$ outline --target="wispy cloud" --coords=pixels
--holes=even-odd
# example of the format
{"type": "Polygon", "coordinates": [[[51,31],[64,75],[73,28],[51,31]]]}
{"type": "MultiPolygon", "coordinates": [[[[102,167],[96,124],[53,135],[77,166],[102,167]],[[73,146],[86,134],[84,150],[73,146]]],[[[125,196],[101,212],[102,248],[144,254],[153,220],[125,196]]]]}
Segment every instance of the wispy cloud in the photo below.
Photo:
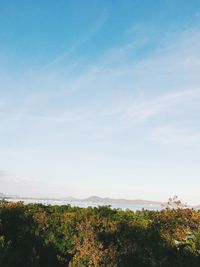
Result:
{"type": "MultiPolygon", "coordinates": [[[[89,104],[87,110],[83,107],[78,109],[74,107],[72,110],[65,108],[54,111],[47,109],[45,112],[45,106],[42,113],[37,113],[25,109],[25,111],[18,111],[14,110],[10,114],[13,118],[18,120],[29,119],[35,119],[59,123],[69,123],[83,121],[93,119],[98,120],[111,117],[118,120],[123,119],[128,119],[130,124],[130,121],[139,123],[140,122],[162,113],[162,112],[169,111],[174,107],[178,108],[177,107],[181,105],[185,102],[189,102],[191,98],[195,98],[200,97],[200,89],[190,89],[166,94],[161,94],[161,96],[153,97],[145,99],[146,98],[134,100],[135,99],[126,99],[126,97],[123,99],[113,99],[113,102],[109,102],[103,105],[96,104],[98,105],[89,104]]],[[[8,116],[8,111],[5,111],[8,116]]]]}
{"type": "Polygon", "coordinates": [[[4,170],[0,170],[0,182],[6,181],[5,180],[7,175],[5,171],[4,170]]]}
{"type": "MultiPolygon", "coordinates": [[[[50,151],[59,148],[62,153],[69,153],[68,161],[75,148],[78,154],[94,153],[93,144],[99,154],[103,147],[106,152],[111,147],[117,147],[122,152],[124,147],[137,146],[143,139],[149,144],[167,144],[171,143],[174,147],[179,144],[194,144],[199,142],[199,129],[193,126],[199,124],[200,78],[199,74],[200,64],[200,49],[198,45],[200,41],[200,33],[196,30],[189,30],[166,38],[158,48],[146,57],[131,61],[123,60],[138,49],[129,44],[107,51],[98,58],[93,58],[90,63],[86,63],[78,70],[72,70],[67,66],[63,68],[55,64],[43,71],[34,71],[31,75],[23,72],[23,79],[15,81],[8,80],[0,86],[6,90],[0,90],[0,114],[1,124],[0,131],[2,138],[0,142],[1,148],[11,147],[19,152],[23,147],[27,147],[26,153],[32,149],[50,151]],[[10,146],[10,140],[14,140],[10,146]],[[189,120],[190,125],[186,124],[189,120]]],[[[55,162],[50,158],[50,164],[55,162]]],[[[115,157],[112,150],[110,153],[115,157]]]]}
{"type": "Polygon", "coordinates": [[[164,126],[155,127],[150,135],[149,139],[155,142],[161,143],[164,144],[190,144],[188,145],[194,144],[199,147],[200,143],[200,129],[191,128],[178,125],[162,125],[164,126]]]}
{"type": "Polygon", "coordinates": [[[42,67],[41,70],[45,70],[59,63],[71,55],[75,52],[82,46],[86,43],[100,30],[107,20],[108,16],[108,15],[105,11],[104,14],[100,16],[101,17],[94,22],[95,23],[91,23],[92,26],[86,34],[77,41],[76,42],[72,47],[63,52],[58,55],[51,61],[42,67]]]}
{"type": "MultiPolygon", "coordinates": [[[[9,85],[19,87],[19,90],[26,87],[30,90],[23,89],[25,93],[23,98],[19,101],[15,96],[7,98],[7,107],[15,112],[19,111],[45,118],[47,113],[53,117],[59,117],[59,113],[67,116],[80,117],[75,115],[77,108],[81,114],[87,105],[89,112],[96,114],[100,113],[105,115],[106,113],[116,115],[124,112],[128,116],[132,114],[139,117],[143,118],[147,117],[151,114],[155,114],[161,109],[181,101],[186,98],[198,93],[200,81],[198,69],[200,69],[200,49],[198,45],[200,40],[200,35],[198,31],[192,30],[181,33],[174,36],[169,36],[157,50],[144,59],[137,60],[133,63],[129,62],[125,64],[123,60],[124,56],[124,51],[128,56],[135,52],[135,48],[128,44],[105,52],[100,59],[95,59],[85,66],[81,72],[68,76],[68,66],[63,70],[54,66],[56,68],[48,72],[42,73],[35,72],[33,76],[28,76],[24,75],[24,82],[9,85]],[[52,108],[54,99],[58,102],[64,104],[52,108]],[[115,64],[117,59],[123,64],[115,64]],[[83,101],[77,102],[78,98],[83,98],[83,101]],[[112,57],[114,64],[109,64],[112,57]],[[111,56],[108,63],[109,54],[111,56]]],[[[1,111],[6,111],[5,98],[1,111]]],[[[104,18],[100,24],[101,25],[107,20],[104,18]]],[[[9,86],[5,83],[4,88],[9,86]]]]}
{"type": "Polygon", "coordinates": [[[36,196],[37,194],[37,190],[41,190],[43,187],[43,183],[37,179],[35,178],[22,176],[16,175],[16,174],[9,171],[9,172],[4,170],[0,170],[0,181],[1,187],[0,191],[1,193],[10,194],[16,194],[16,192],[18,192],[17,195],[26,196],[27,196],[27,193],[25,192],[30,192],[30,190],[33,190],[33,192],[36,196]]]}
{"type": "Polygon", "coordinates": [[[4,170],[0,170],[0,179],[1,183],[9,183],[7,184],[13,183],[17,184],[32,183],[34,181],[35,181],[37,180],[29,177],[21,177],[17,176],[14,174],[10,172],[4,170]]]}

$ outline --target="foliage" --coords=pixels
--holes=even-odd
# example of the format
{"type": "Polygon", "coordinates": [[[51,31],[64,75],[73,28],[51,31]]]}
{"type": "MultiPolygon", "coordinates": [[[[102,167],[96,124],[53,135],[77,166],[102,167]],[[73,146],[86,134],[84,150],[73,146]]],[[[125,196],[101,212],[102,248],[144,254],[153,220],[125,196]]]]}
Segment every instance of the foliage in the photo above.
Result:
{"type": "Polygon", "coordinates": [[[200,212],[192,209],[177,207],[179,208],[167,208],[160,211],[150,211],[144,210],[135,212],[128,210],[124,211],[116,209],[112,209],[108,206],[82,208],[72,207],[70,205],[56,206],[47,206],[40,204],[34,204],[24,205],[22,202],[14,203],[3,201],[0,204],[0,266],[7,267],[44,267],[42,266],[55,267],[67,266],[74,267],[129,267],[133,266],[140,267],[191,267],[200,266],[200,212]]]}
{"type": "Polygon", "coordinates": [[[187,204],[182,202],[179,198],[179,197],[175,195],[175,196],[169,198],[167,203],[162,205],[164,206],[163,207],[167,209],[181,209],[188,208],[187,204]]]}

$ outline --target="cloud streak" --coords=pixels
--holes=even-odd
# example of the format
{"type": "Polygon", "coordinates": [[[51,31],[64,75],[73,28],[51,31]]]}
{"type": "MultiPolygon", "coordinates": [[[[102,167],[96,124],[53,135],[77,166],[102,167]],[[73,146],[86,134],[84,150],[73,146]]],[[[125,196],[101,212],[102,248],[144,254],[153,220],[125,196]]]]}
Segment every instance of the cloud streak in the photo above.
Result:
{"type": "MultiPolygon", "coordinates": [[[[72,69],[69,65],[63,67],[61,63],[68,55],[60,55],[43,70],[30,73],[23,73],[23,78],[16,81],[7,79],[0,87],[5,89],[0,91],[0,118],[1,122],[0,131],[1,136],[0,145],[3,159],[4,151],[11,151],[6,160],[12,162],[16,160],[14,167],[8,164],[16,173],[20,172],[18,165],[27,162],[27,169],[36,176],[35,167],[39,168],[37,176],[42,177],[40,170],[49,177],[54,174],[49,166],[54,166],[55,174],[59,173],[58,181],[70,181],[71,177],[80,181],[81,177],[86,180],[88,184],[93,181],[94,173],[102,173],[107,176],[119,177],[118,173],[127,177],[127,183],[133,183],[135,178],[139,179],[147,175],[144,171],[148,161],[150,167],[154,161],[157,166],[150,170],[152,180],[154,175],[160,176],[161,171],[165,172],[166,177],[175,177],[176,167],[172,166],[169,159],[166,164],[161,167],[159,174],[155,170],[162,160],[166,160],[165,150],[167,145],[181,157],[180,146],[185,147],[191,145],[193,151],[184,155],[188,162],[188,174],[192,169],[192,156],[196,145],[198,147],[200,139],[199,121],[200,81],[199,71],[200,67],[200,33],[194,29],[166,37],[157,48],[153,50],[145,58],[135,57],[138,48],[130,43],[111,49],[106,50],[99,58],[95,57],[90,61],[80,63],[78,57],[74,60],[72,69]],[[137,167],[133,160],[142,160],[141,166],[137,167]],[[121,162],[125,162],[124,169],[120,169],[121,162]],[[82,171],[78,172],[81,165],[84,165],[82,171]],[[105,167],[105,171],[101,172],[105,167]]],[[[14,182],[20,190],[20,185],[25,184],[24,191],[33,183],[37,189],[37,181],[24,181],[21,177],[18,181],[10,180],[4,188],[8,188],[14,182]]],[[[199,169],[197,165],[194,176],[198,176],[199,169]]],[[[0,173],[0,179],[5,179],[4,173],[0,173]]],[[[99,174],[97,184],[101,179],[99,174]]],[[[182,164],[178,173],[182,171],[182,164]]],[[[2,164],[2,169],[7,169],[2,164]]],[[[198,157],[198,151],[194,154],[198,157]]]]}
{"type": "Polygon", "coordinates": [[[86,33],[84,37],[80,38],[70,49],[68,49],[62,53],[61,53],[58,55],[51,61],[42,67],[41,70],[45,70],[52,67],[61,62],[78,50],[78,49],[90,40],[93,36],[97,34],[97,33],[103,26],[107,20],[108,16],[107,12],[106,14],[105,12],[100,18],[95,21],[95,23],[90,23],[93,25],[90,30],[86,33]]]}
{"type": "Polygon", "coordinates": [[[160,126],[153,129],[153,132],[151,137],[150,140],[163,144],[186,144],[190,145],[195,144],[193,145],[199,146],[200,144],[200,129],[194,129],[189,127],[185,127],[178,125],[163,125],[165,126],[160,126]]]}

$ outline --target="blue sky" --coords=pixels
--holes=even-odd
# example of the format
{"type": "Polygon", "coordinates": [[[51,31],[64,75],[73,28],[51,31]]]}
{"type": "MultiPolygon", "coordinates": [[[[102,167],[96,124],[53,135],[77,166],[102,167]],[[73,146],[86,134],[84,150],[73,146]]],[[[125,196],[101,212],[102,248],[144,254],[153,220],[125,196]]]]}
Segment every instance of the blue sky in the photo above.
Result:
{"type": "Polygon", "coordinates": [[[83,197],[94,195],[133,199],[138,198],[159,200],[163,201],[176,194],[189,203],[200,203],[199,187],[200,183],[200,67],[200,1],[157,0],[123,1],[111,0],[61,1],[17,1],[0,1],[0,191],[9,194],[62,197],[66,196],[83,197]]]}

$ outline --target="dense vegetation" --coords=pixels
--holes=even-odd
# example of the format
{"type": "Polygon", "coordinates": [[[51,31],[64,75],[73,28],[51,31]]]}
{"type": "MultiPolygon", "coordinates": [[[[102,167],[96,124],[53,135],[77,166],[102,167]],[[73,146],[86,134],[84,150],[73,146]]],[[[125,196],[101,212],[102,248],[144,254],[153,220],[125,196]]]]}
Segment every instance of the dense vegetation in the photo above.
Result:
{"type": "Polygon", "coordinates": [[[95,208],[73,208],[69,206],[47,206],[40,204],[33,204],[25,205],[21,202],[17,203],[11,203],[3,201],[0,204],[0,266],[5,267],[58,267],[65,266],[78,267],[84,266],[129,267],[133,266],[156,267],[182,267],[186,266],[191,267],[200,266],[200,212],[189,209],[165,209],[161,211],[150,211],[144,210],[135,212],[112,209],[106,206],[95,208]]]}

